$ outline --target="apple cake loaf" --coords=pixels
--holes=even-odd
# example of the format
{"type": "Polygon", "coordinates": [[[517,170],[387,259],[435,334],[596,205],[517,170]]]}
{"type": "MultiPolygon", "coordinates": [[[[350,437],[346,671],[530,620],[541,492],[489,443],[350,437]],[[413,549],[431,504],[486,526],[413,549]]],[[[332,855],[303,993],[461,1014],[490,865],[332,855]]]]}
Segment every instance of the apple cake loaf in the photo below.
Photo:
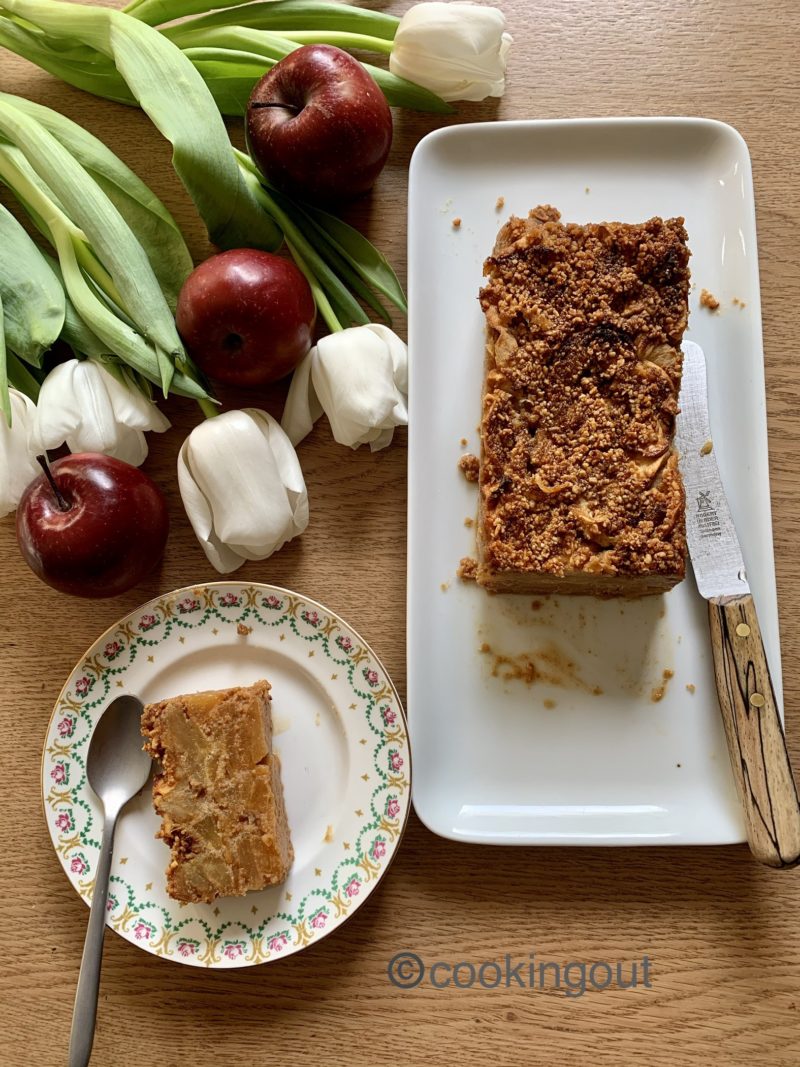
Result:
{"type": "Polygon", "coordinates": [[[146,750],[162,764],[153,786],[154,807],[163,820],[158,835],[172,848],[167,874],[167,891],[173,899],[184,902],[210,902],[220,896],[238,896],[285,880],[293,859],[278,758],[272,751],[272,734],[270,684],[262,680],[251,686],[179,696],[146,706],[141,720],[146,750]]]}
{"type": "Polygon", "coordinates": [[[481,425],[477,581],[489,590],[524,594],[563,593],[633,597],[667,591],[685,576],[685,498],[673,444],[682,366],[681,339],[688,320],[689,254],[683,220],[654,218],[641,224],[563,225],[558,210],[540,205],[525,219],[513,217],[500,229],[493,253],[483,265],[487,281],[479,296],[488,328],[481,425]]]}

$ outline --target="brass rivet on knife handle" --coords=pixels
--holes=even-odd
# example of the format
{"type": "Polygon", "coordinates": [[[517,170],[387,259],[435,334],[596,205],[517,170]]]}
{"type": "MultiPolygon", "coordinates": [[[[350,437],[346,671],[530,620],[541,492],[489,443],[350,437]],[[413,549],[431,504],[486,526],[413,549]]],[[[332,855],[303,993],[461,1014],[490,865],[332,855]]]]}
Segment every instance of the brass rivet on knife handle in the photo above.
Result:
{"type": "Polygon", "coordinates": [[[754,856],[764,864],[777,868],[789,868],[800,862],[800,807],[752,596],[743,596],[711,599],[709,605],[712,645],[717,686],[731,761],[745,816],[748,840],[754,856]]]}

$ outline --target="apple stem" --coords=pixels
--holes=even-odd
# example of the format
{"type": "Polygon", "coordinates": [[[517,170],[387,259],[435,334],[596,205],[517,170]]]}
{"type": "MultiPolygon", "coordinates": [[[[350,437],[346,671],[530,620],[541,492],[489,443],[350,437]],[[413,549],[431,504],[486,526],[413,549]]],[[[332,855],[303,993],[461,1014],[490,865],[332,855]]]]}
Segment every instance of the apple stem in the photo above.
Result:
{"type": "Polygon", "coordinates": [[[36,457],[38,463],[40,464],[57,500],[60,510],[65,511],[69,511],[69,505],[61,493],[56,483],[48,464],[46,455],[43,454],[36,457]]]}
{"type": "Polygon", "coordinates": [[[249,106],[254,109],[269,108],[282,108],[291,111],[298,115],[302,109],[293,104],[276,102],[267,102],[255,101],[249,106]]]}

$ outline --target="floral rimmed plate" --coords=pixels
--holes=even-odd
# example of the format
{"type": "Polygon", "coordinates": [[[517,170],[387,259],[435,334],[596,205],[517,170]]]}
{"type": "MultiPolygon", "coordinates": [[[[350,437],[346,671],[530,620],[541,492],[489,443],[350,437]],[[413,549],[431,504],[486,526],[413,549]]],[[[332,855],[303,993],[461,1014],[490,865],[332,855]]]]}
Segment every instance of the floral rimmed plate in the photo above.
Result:
{"type": "Polygon", "coordinates": [[[165,872],[170,850],[154,836],[160,823],[152,808],[150,784],[128,805],[118,825],[110,886],[108,924],[128,940],[154,954],[186,964],[218,968],[246,966],[282,958],[318,940],[343,923],[371,893],[384,874],[399,843],[408,816],[411,772],[405,717],[395,689],[381,662],[358,634],[330,610],[298,594],[269,585],[219,582],[169,592],[127,615],[96,641],[72,672],[54,708],[43,751],[42,780],[45,816],[57,855],[71,883],[88,904],[91,899],[101,831],[101,813],[85,775],[85,758],[93,726],[111,699],[127,691],[148,702],[180,693],[249,684],[264,676],[272,683],[274,746],[280,757],[295,860],[286,884],[239,898],[223,898],[210,905],[179,905],[166,895],[165,872]]]}

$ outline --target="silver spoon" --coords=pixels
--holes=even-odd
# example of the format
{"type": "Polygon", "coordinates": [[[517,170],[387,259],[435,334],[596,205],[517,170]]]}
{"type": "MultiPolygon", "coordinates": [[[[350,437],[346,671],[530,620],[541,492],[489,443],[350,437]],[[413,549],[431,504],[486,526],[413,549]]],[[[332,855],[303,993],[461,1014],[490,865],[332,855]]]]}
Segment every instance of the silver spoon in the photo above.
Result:
{"type": "Polygon", "coordinates": [[[123,694],[111,702],[101,717],[92,734],[87,757],[87,779],[103,808],[104,823],[101,849],[96,871],[92,900],[74,1007],[69,1049],[69,1067],[85,1067],[89,1062],[94,1037],[111,862],[116,824],[119,814],[131,798],[144,786],[150,773],[151,759],[143,750],[140,724],[143,705],[138,698],[123,694]]]}

